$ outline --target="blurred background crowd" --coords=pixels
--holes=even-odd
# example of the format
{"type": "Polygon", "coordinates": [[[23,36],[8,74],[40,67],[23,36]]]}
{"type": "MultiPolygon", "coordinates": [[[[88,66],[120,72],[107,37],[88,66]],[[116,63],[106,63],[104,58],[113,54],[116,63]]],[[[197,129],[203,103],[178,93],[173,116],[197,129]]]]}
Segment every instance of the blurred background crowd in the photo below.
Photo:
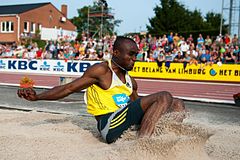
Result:
{"type": "MultiPolygon", "coordinates": [[[[217,63],[219,64],[240,63],[240,51],[239,46],[240,46],[238,37],[235,35],[231,38],[228,34],[215,36],[215,37],[208,35],[204,38],[200,33],[197,39],[194,39],[191,33],[187,38],[172,32],[167,35],[163,35],[158,37],[152,36],[150,34],[142,36],[138,35],[134,35],[130,36],[137,44],[139,48],[139,52],[136,57],[136,61],[145,61],[152,62],[150,61],[165,62],[186,62],[192,64],[196,64],[200,63],[211,64],[217,63]]],[[[25,46],[15,44],[7,45],[0,45],[0,58],[17,58],[33,60],[31,59],[48,59],[71,60],[107,60],[111,58],[113,46],[116,36],[111,36],[107,35],[101,39],[97,39],[85,36],[84,35],[80,41],[68,42],[58,42],[48,41],[45,46],[41,48],[35,43],[31,43],[25,46]]]]}

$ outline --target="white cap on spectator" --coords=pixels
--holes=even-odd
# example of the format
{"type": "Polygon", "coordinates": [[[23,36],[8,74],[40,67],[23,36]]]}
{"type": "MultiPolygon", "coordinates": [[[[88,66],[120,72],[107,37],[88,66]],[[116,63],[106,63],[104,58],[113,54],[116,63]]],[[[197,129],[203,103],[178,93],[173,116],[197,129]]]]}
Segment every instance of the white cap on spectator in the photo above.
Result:
{"type": "Polygon", "coordinates": [[[218,61],[220,62],[217,62],[217,64],[219,67],[222,66],[222,62],[218,61]]]}
{"type": "Polygon", "coordinates": [[[90,48],[89,50],[92,54],[95,50],[93,48],[90,48]]]}
{"type": "Polygon", "coordinates": [[[17,49],[18,50],[24,49],[23,48],[22,46],[18,46],[17,49]]]}

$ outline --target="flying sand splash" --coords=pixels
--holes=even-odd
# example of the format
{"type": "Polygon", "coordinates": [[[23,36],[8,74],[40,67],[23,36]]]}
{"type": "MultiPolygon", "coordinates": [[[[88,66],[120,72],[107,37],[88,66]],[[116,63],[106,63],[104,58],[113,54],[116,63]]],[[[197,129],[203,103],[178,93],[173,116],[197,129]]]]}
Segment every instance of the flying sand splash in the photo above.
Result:
{"type": "Polygon", "coordinates": [[[176,117],[182,116],[186,113],[171,113],[164,115],[161,119],[157,124],[154,132],[151,138],[143,138],[137,139],[137,134],[136,130],[132,129],[127,131],[118,142],[115,143],[114,149],[120,154],[123,159],[136,159],[141,160],[145,159],[154,160],[189,160],[206,160],[210,159],[206,153],[204,149],[206,142],[212,134],[208,130],[203,128],[199,126],[193,126],[189,124],[181,123],[175,121],[176,117]]]}

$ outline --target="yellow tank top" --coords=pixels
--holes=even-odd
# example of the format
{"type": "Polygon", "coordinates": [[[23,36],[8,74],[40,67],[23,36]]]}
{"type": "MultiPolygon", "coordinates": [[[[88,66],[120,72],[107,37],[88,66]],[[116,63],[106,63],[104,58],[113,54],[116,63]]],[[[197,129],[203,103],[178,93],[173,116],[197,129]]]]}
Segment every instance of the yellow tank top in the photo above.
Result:
{"type": "Polygon", "coordinates": [[[90,86],[86,91],[87,109],[88,113],[89,113],[95,116],[100,115],[106,114],[112,112],[114,112],[120,108],[126,106],[130,100],[130,97],[129,97],[132,93],[132,82],[130,76],[126,72],[125,79],[126,77],[126,82],[125,84],[123,83],[112,69],[111,64],[111,60],[109,60],[108,63],[110,70],[111,68],[112,74],[112,80],[111,85],[109,89],[105,90],[96,85],[95,84],[90,86]]]}

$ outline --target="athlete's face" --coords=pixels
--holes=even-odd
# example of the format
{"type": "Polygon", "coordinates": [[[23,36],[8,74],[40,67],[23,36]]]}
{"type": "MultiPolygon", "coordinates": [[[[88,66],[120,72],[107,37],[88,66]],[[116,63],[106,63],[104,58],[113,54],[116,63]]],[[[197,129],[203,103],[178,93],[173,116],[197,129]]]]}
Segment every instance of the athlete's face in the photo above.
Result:
{"type": "Polygon", "coordinates": [[[120,56],[119,60],[122,62],[120,62],[121,66],[127,70],[127,71],[131,71],[133,69],[135,61],[136,61],[136,57],[138,53],[139,50],[136,44],[137,43],[129,42],[128,43],[124,42],[126,43],[122,45],[124,45],[121,54],[120,52],[120,56]]]}

